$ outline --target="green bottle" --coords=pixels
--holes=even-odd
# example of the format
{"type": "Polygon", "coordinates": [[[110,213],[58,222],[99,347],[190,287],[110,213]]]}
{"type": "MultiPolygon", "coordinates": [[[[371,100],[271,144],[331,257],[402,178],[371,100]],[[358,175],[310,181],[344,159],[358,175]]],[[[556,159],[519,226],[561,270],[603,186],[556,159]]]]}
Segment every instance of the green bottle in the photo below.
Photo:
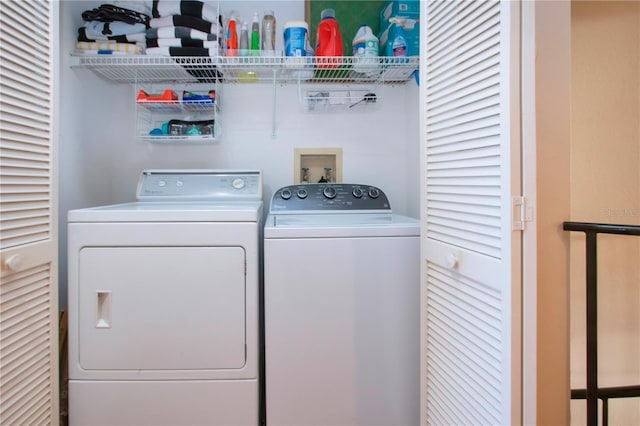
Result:
{"type": "Polygon", "coordinates": [[[260,36],[259,21],[258,14],[259,13],[255,12],[253,18],[251,33],[251,56],[260,56],[260,36]]]}

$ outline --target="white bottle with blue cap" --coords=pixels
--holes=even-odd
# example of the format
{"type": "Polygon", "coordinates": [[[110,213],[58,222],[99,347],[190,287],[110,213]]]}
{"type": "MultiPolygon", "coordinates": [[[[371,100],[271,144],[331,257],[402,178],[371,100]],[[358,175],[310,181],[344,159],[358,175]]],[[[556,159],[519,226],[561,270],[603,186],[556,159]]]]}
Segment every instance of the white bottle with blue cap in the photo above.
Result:
{"type": "Polygon", "coordinates": [[[358,30],[352,42],[354,60],[353,71],[365,74],[368,76],[373,76],[378,74],[380,70],[378,60],[379,44],[379,40],[373,33],[371,28],[365,24],[362,24],[358,30]]]}

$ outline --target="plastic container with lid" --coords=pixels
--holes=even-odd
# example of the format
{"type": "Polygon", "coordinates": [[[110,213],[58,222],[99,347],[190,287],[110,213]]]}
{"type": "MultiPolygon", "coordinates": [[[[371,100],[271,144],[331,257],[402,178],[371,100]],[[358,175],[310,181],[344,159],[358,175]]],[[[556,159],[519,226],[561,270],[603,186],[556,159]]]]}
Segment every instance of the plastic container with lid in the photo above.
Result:
{"type": "MultiPolygon", "coordinates": [[[[335,16],[335,11],[332,9],[324,9],[321,13],[321,20],[318,26],[317,33],[317,41],[315,55],[321,57],[340,57],[344,55],[342,37],[338,22],[335,16]]],[[[338,59],[318,59],[318,68],[336,68],[341,61],[338,59]]]]}
{"type": "Polygon", "coordinates": [[[293,20],[295,21],[287,21],[284,28],[284,52],[285,56],[306,56],[306,47],[308,35],[308,24],[304,21],[293,20]]]}

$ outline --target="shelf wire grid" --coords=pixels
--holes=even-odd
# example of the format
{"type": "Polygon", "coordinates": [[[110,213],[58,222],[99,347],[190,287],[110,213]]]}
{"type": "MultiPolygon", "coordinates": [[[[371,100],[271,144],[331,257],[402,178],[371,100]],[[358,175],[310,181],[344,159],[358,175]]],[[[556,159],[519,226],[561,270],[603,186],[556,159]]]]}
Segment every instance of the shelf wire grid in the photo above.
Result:
{"type": "Polygon", "coordinates": [[[231,83],[274,82],[282,83],[295,82],[356,84],[361,83],[403,83],[410,79],[419,66],[419,57],[380,57],[375,60],[350,57],[298,57],[264,56],[170,57],[137,55],[125,56],[97,55],[72,55],[72,68],[83,68],[92,70],[105,79],[112,81],[130,83],[156,82],[211,83],[218,81],[231,83]]]}

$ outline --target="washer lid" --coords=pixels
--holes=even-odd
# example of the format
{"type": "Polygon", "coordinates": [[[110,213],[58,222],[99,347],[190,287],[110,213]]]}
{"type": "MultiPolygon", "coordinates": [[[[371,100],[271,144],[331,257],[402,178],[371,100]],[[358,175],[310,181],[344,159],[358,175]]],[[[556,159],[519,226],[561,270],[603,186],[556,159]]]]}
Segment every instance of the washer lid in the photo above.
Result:
{"type": "Polygon", "coordinates": [[[146,201],[103,206],[68,211],[68,222],[259,222],[262,215],[262,201],[232,201],[228,202],[200,201],[179,201],[165,202],[146,201]]]}
{"type": "Polygon", "coordinates": [[[275,215],[269,215],[266,222],[264,232],[265,238],[294,238],[317,237],[343,237],[398,236],[418,236],[420,231],[420,225],[417,219],[395,214],[358,214],[348,213],[346,214],[313,214],[293,215],[289,214],[275,215]]]}

